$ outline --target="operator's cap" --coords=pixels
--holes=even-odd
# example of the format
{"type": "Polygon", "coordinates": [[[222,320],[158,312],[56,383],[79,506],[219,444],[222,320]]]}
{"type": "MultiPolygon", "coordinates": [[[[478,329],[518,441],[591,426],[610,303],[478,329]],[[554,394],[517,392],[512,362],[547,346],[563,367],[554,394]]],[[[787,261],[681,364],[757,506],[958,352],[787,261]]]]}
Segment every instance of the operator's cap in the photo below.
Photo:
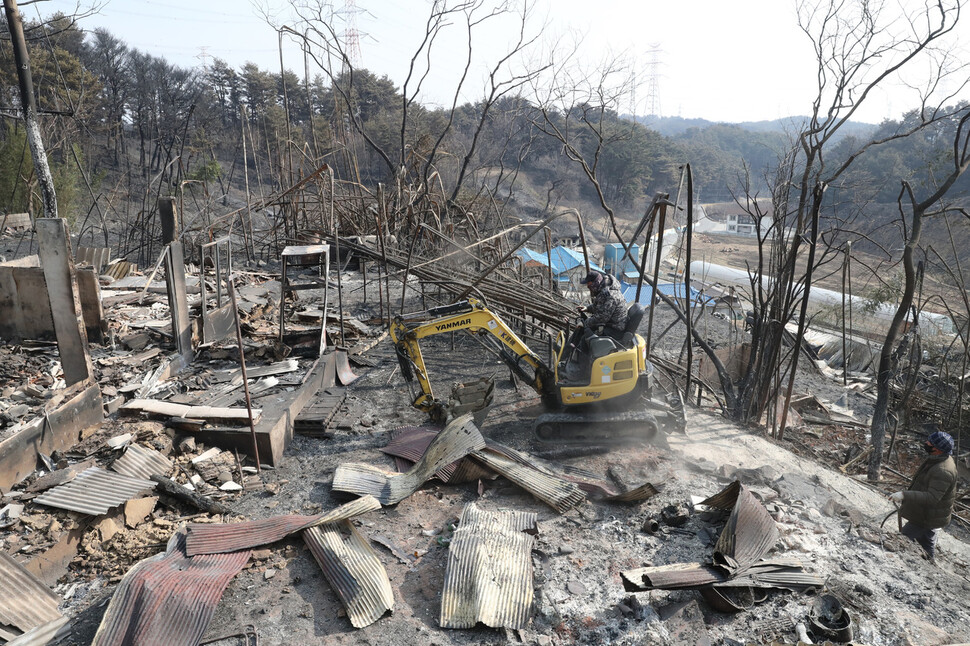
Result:
{"type": "Polygon", "coordinates": [[[592,269],[585,277],[584,282],[587,286],[598,287],[601,285],[604,279],[603,274],[592,269]]]}
{"type": "Polygon", "coordinates": [[[948,455],[952,453],[954,446],[954,441],[950,434],[940,431],[932,433],[928,438],[928,441],[939,450],[948,455]]]}

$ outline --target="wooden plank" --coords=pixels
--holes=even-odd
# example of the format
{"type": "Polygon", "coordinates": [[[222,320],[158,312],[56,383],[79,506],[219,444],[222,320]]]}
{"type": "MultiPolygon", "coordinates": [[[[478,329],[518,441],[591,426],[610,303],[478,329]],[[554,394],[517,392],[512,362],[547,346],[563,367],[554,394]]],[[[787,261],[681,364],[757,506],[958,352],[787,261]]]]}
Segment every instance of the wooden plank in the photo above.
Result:
{"type": "MultiPolygon", "coordinates": [[[[55,335],[43,269],[39,267],[16,266],[0,265],[0,338],[15,340],[31,339],[36,340],[54,340],[55,335]]],[[[103,310],[100,299],[100,288],[96,275],[90,270],[77,270],[77,278],[82,314],[89,340],[99,341],[103,339],[103,310]]]]}
{"type": "Polygon", "coordinates": [[[85,381],[93,375],[93,369],[88,351],[88,342],[76,282],[75,271],[66,221],[59,218],[42,218],[36,220],[35,227],[38,239],[39,253],[44,273],[63,372],[68,385],[85,381]]]}
{"type": "Polygon", "coordinates": [[[158,211],[162,235],[162,244],[168,244],[178,239],[178,230],[179,228],[178,215],[174,197],[160,197],[158,200],[158,211]]]}
{"type": "MultiPolygon", "coordinates": [[[[249,422],[247,408],[234,408],[203,406],[192,406],[149,399],[133,399],[122,406],[120,410],[129,413],[136,413],[143,412],[156,415],[218,421],[249,422]]],[[[253,409],[254,419],[260,419],[261,409],[253,409]]]]}
{"type": "Polygon", "coordinates": [[[73,447],[85,430],[98,426],[103,420],[103,407],[100,389],[96,383],[87,382],[70,387],[60,398],[49,403],[47,416],[36,419],[16,434],[0,443],[0,491],[7,492],[15,484],[23,480],[37,468],[39,452],[50,454],[53,450],[65,451],[73,447]]]}
{"type": "Polygon", "coordinates": [[[98,272],[93,269],[79,269],[77,273],[77,281],[83,319],[89,341],[100,343],[103,341],[106,325],[104,321],[98,272]]]}

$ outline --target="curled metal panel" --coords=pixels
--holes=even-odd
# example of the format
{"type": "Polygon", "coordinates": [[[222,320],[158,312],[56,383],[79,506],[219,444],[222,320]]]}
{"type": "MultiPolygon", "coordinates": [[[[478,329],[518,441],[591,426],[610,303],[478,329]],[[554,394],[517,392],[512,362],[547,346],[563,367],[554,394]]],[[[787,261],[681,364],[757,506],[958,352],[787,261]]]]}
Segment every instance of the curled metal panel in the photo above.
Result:
{"type": "MultiPolygon", "coordinates": [[[[400,458],[405,462],[397,461],[399,471],[407,471],[412,465],[420,460],[433,440],[437,435],[440,429],[433,426],[410,426],[397,429],[393,438],[381,451],[396,458],[400,458]]],[[[460,459],[437,470],[434,476],[443,482],[453,484],[472,481],[493,475],[491,471],[486,470],[467,459],[460,459]]]]}
{"type": "Polygon", "coordinates": [[[14,627],[24,632],[60,618],[58,607],[61,598],[54,593],[31,573],[6,553],[0,550],[0,624],[14,627]]]}
{"type": "Polygon", "coordinates": [[[439,623],[444,628],[472,628],[479,622],[494,628],[524,629],[528,623],[534,592],[531,553],[535,539],[537,514],[530,512],[502,511],[488,512],[471,503],[465,507],[449,548],[439,623]]]}
{"type": "Polygon", "coordinates": [[[488,442],[488,449],[505,456],[520,464],[576,484],[585,492],[599,498],[613,502],[633,503],[640,502],[658,494],[659,490],[649,482],[626,492],[621,492],[611,483],[586,470],[546,460],[517,451],[509,447],[493,442],[488,442]]]}
{"type": "Polygon", "coordinates": [[[125,576],[117,587],[91,646],[127,646],[137,644],[163,644],[167,646],[196,646],[201,639],[224,591],[233,577],[246,565],[251,553],[247,550],[226,554],[203,555],[190,557],[185,554],[185,535],[179,532],[170,539],[166,552],[139,562],[125,576]]]}
{"type": "Polygon", "coordinates": [[[385,505],[396,504],[413,493],[436,472],[443,467],[486,445],[480,432],[473,422],[471,415],[465,415],[456,419],[445,427],[430,444],[424,454],[411,470],[404,474],[395,474],[371,465],[351,463],[340,464],[334,472],[332,490],[364,495],[372,495],[385,505]]]}
{"type": "Polygon", "coordinates": [[[115,472],[135,478],[149,480],[152,475],[168,476],[172,468],[172,461],[157,451],[133,443],[126,450],[123,456],[115,461],[110,468],[115,472]]]}
{"type": "Polygon", "coordinates": [[[352,370],[349,364],[348,355],[345,351],[335,351],[335,366],[337,378],[342,386],[347,386],[354,382],[358,377],[352,370]]]}
{"type": "Polygon", "coordinates": [[[388,610],[393,610],[393,592],[385,568],[368,542],[347,519],[338,523],[332,523],[310,528],[303,532],[303,538],[327,579],[338,595],[353,626],[360,629],[381,618],[388,610]]]}
{"type": "Polygon", "coordinates": [[[370,511],[380,509],[380,503],[371,496],[364,496],[323,514],[313,516],[295,515],[287,515],[257,520],[226,524],[191,524],[187,525],[186,550],[187,555],[226,553],[255,547],[275,542],[293,533],[315,526],[343,521],[370,511]]]}
{"type": "Polygon", "coordinates": [[[513,482],[558,511],[562,513],[584,501],[586,497],[584,492],[577,485],[550,474],[522,464],[488,448],[471,453],[473,458],[513,482]]]}
{"type": "Polygon", "coordinates": [[[101,515],[106,513],[112,508],[155,488],[156,483],[152,481],[109,472],[93,466],[79,474],[70,482],[53,488],[33,500],[38,504],[75,511],[91,515],[101,515]]]}
{"type": "MultiPolygon", "coordinates": [[[[643,568],[621,572],[625,589],[629,591],[661,589],[715,587],[720,588],[742,588],[747,587],[804,590],[822,586],[822,578],[802,571],[803,565],[800,561],[788,558],[764,559],[765,554],[775,545],[778,538],[777,526],[764,507],[740,482],[736,481],[717,494],[703,501],[704,505],[731,512],[715,546],[711,564],[683,563],[643,568]]],[[[726,599],[725,595],[709,595],[718,605],[726,599]]]]}
{"type": "Polygon", "coordinates": [[[779,536],[777,526],[764,506],[742,484],[735,482],[727,488],[732,489],[737,485],[738,490],[735,504],[714,548],[714,563],[725,566],[731,570],[738,570],[754,564],[774,546],[779,536]]]}

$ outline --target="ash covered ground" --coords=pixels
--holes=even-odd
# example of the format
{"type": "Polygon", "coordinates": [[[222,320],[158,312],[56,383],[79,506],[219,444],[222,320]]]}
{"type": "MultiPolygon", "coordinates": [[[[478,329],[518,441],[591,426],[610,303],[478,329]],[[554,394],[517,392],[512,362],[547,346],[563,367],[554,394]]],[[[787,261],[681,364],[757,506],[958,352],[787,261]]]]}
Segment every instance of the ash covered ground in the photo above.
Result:
{"type": "MultiPolygon", "coordinates": [[[[772,554],[798,558],[843,596],[856,624],[855,643],[877,646],[948,644],[970,641],[970,611],[968,607],[970,550],[958,526],[944,532],[936,565],[922,559],[919,547],[899,536],[893,520],[880,527],[891,505],[882,492],[826,463],[827,454],[838,464],[839,447],[865,441],[860,435],[839,435],[830,454],[818,445],[830,435],[826,429],[790,430],[784,443],[765,438],[759,430],[732,425],[711,409],[687,408],[687,434],[669,436],[669,448],[643,446],[562,459],[564,463],[607,477],[608,471],[629,487],[652,482],[662,493],[636,506],[588,501],[562,515],[502,478],[457,486],[432,481],[400,503],[354,520],[365,536],[379,535],[411,558],[402,560],[380,545],[374,545],[394,587],[395,611],[363,629],[354,629],[303,541],[297,537],[256,550],[249,566],[230,583],[206,634],[214,638],[255,626],[262,644],[630,644],[704,643],[686,640],[680,607],[696,601],[700,626],[713,644],[796,642],[795,624],[805,621],[815,596],[774,590],[742,612],[728,615],[712,610],[694,590],[625,593],[619,572],[643,566],[708,560],[724,519],[700,512],[690,501],[715,494],[737,478],[755,493],[778,524],[781,537],[772,554]],[[539,532],[532,560],[536,587],[531,625],[522,632],[498,629],[444,630],[438,624],[450,529],[467,503],[474,502],[487,509],[529,510],[539,514],[539,532]],[[662,523],[653,535],[642,528],[672,504],[690,513],[679,527],[662,523]]],[[[348,388],[345,419],[352,420],[327,440],[296,436],[278,468],[261,472],[264,490],[242,493],[230,504],[240,520],[328,510],[348,499],[330,490],[334,469],[343,462],[369,463],[392,470],[393,459],[379,451],[398,427],[427,423],[426,416],[410,407],[412,396],[402,378],[388,339],[367,354],[380,365],[356,370],[361,377],[348,388]]],[[[485,437],[527,453],[545,450],[531,438],[531,421],[540,409],[539,399],[526,386],[510,382],[508,370],[466,336],[457,336],[453,350],[450,338],[438,337],[425,345],[433,380],[440,390],[483,376],[496,377],[495,403],[481,430],[485,437]]],[[[89,644],[119,578],[135,562],[158,551],[181,521],[171,514],[157,516],[147,529],[123,530],[105,542],[88,540],[62,589],[72,588],[67,610],[79,616],[70,644],[89,644]]],[[[363,320],[376,313],[376,303],[361,303],[360,275],[349,271],[343,277],[345,310],[363,320]]],[[[802,388],[834,401],[841,388],[809,375],[802,388]]],[[[683,342],[683,328],[675,326],[659,344],[665,353],[675,358],[683,342]]],[[[101,435],[129,432],[129,420],[109,420],[101,435]]],[[[659,311],[654,330],[664,330],[672,319],[659,311]]],[[[849,406],[865,407],[865,397],[852,394],[849,406]]],[[[725,321],[710,321],[710,335],[725,321]]]]}

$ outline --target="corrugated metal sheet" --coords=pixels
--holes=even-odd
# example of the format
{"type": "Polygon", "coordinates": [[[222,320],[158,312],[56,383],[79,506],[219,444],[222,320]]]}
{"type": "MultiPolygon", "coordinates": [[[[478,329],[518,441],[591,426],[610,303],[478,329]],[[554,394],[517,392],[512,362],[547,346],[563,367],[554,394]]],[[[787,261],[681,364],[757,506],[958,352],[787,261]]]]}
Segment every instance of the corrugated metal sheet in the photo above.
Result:
{"type": "Polygon", "coordinates": [[[472,415],[468,414],[457,418],[442,430],[432,442],[424,454],[411,470],[404,474],[395,474],[371,465],[348,463],[339,465],[335,471],[332,486],[333,490],[363,495],[372,495],[385,505],[396,504],[413,493],[439,469],[485,446],[485,442],[472,419],[472,415]]]}
{"type": "Polygon", "coordinates": [[[658,566],[638,568],[621,572],[621,576],[625,591],[640,591],[656,589],[694,588],[721,582],[726,579],[726,575],[721,571],[709,565],[694,563],[680,563],[658,566]]]}
{"type": "Polygon", "coordinates": [[[439,622],[442,628],[472,628],[479,622],[494,628],[524,629],[528,623],[534,592],[531,553],[535,538],[537,513],[529,512],[503,511],[487,512],[471,502],[464,509],[450,546],[439,622]]]}
{"type": "Polygon", "coordinates": [[[488,442],[488,449],[505,456],[523,465],[576,484],[585,492],[593,495],[598,498],[614,502],[622,502],[631,503],[640,502],[658,494],[659,490],[650,483],[645,484],[626,492],[621,492],[611,483],[588,471],[573,466],[560,464],[523,453],[506,446],[493,442],[488,442]]]}
{"type": "Polygon", "coordinates": [[[310,528],[303,532],[304,540],[346,609],[348,617],[355,628],[362,628],[382,617],[389,610],[393,610],[393,592],[385,568],[368,542],[348,520],[335,524],[328,524],[310,528]]]}
{"type": "Polygon", "coordinates": [[[497,472],[551,506],[560,514],[582,502],[586,497],[584,493],[577,485],[532,467],[521,464],[489,448],[473,452],[471,457],[497,472]]]}
{"type": "Polygon", "coordinates": [[[742,485],[738,481],[727,488],[732,489],[737,485],[738,491],[735,504],[714,548],[714,563],[725,566],[732,571],[742,569],[755,563],[775,545],[779,536],[777,526],[764,506],[742,485]]]}
{"type": "MultiPolygon", "coordinates": [[[[625,590],[634,591],[657,589],[692,588],[711,586],[722,588],[759,587],[798,590],[821,587],[823,581],[815,575],[802,571],[803,565],[799,560],[782,558],[763,560],[764,555],[776,544],[779,530],[765,508],[740,482],[736,481],[717,494],[703,501],[703,505],[722,510],[732,510],[715,546],[711,564],[685,563],[643,568],[621,572],[625,590]]],[[[729,605],[726,600],[714,595],[715,602],[729,605]]]]}
{"type": "Polygon", "coordinates": [[[61,641],[73,633],[69,617],[61,617],[57,619],[36,627],[14,639],[6,643],[6,646],[44,646],[61,641]]]}
{"type": "Polygon", "coordinates": [[[58,608],[60,598],[15,560],[4,552],[0,551],[0,624],[11,626],[25,632],[61,617],[58,608]]]}
{"type": "Polygon", "coordinates": [[[189,556],[232,552],[268,544],[282,539],[291,534],[316,525],[339,522],[381,508],[380,503],[371,496],[364,496],[323,514],[313,516],[297,515],[288,515],[245,522],[225,524],[189,524],[187,528],[186,552],[189,556]]]}
{"type": "Polygon", "coordinates": [[[121,474],[136,478],[148,480],[151,475],[157,475],[168,476],[172,467],[172,462],[158,451],[132,443],[126,450],[123,456],[117,460],[111,465],[111,469],[121,474]]]}
{"type": "MultiPolygon", "coordinates": [[[[395,461],[399,471],[408,471],[412,465],[420,460],[433,440],[438,435],[440,428],[432,426],[410,426],[395,429],[394,434],[389,444],[379,450],[402,460],[395,461]]],[[[464,458],[445,466],[435,472],[434,476],[443,482],[453,484],[472,481],[495,475],[468,459],[464,458]]]]}
{"type": "Polygon", "coordinates": [[[136,644],[175,646],[196,646],[201,639],[229,581],[246,565],[251,553],[247,550],[226,554],[218,554],[190,557],[185,554],[185,535],[179,532],[170,539],[166,552],[142,561],[134,566],[118,585],[91,646],[128,646],[136,644]]]}
{"type": "Polygon", "coordinates": [[[94,466],[79,474],[70,482],[54,488],[35,498],[34,502],[48,506],[76,511],[92,515],[103,515],[111,509],[147,491],[154,489],[156,482],[109,472],[94,466]]]}

